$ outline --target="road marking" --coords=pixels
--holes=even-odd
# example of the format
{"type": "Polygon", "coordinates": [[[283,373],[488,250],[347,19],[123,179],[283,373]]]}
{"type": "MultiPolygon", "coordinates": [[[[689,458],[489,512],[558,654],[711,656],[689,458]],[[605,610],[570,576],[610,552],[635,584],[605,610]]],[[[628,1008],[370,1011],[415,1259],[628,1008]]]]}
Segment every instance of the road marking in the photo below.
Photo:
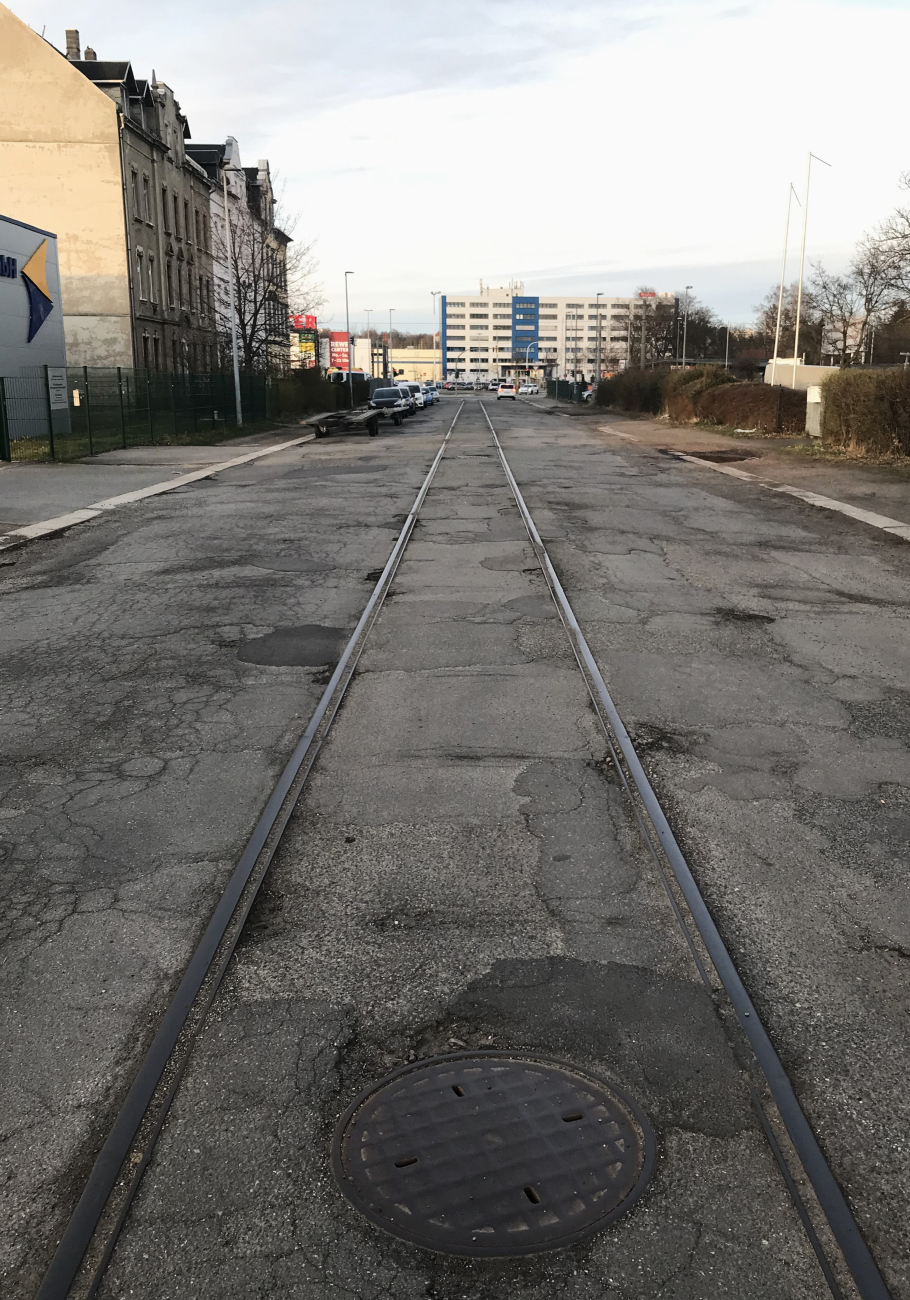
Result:
{"type": "MultiPolygon", "coordinates": [[[[761,479],[756,475],[735,468],[729,465],[720,464],[681,452],[672,452],[675,458],[737,479],[749,481],[769,490],[790,495],[818,508],[834,511],[910,542],[910,525],[893,518],[865,510],[842,501],[789,485],[772,483],[761,479]]],[[[619,438],[644,445],[638,437],[616,430],[609,426],[599,425],[597,430],[619,438]]]]}
{"type": "Polygon", "coordinates": [[[15,546],[26,540],[31,540],[65,530],[77,524],[96,517],[104,511],[168,492],[228,469],[315,440],[315,432],[294,439],[261,449],[134,491],[102,500],[87,507],[61,516],[24,526],[0,537],[0,550],[15,546]]]}

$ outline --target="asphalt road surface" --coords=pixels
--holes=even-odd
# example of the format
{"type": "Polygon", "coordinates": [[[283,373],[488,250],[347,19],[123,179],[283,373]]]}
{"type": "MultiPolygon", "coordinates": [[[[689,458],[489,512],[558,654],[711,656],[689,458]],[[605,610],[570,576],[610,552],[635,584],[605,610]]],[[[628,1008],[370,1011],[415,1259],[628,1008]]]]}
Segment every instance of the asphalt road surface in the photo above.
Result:
{"type": "MultiPolygon", "coordinates": [[[[755,1070],[720,996],[703,983],[646,846],[494,448],[478,397],[468,396],[355,677],[289,825],[191,1061],[102,1283],[101,1297],[292,1296],[316,1300],[568,1298],[631,1300],[831,1296],[749,1094],[755,1070]],[[489,1048],[559,1058],[628,1092],[657,1136],[656,1170],[640,1202],[605,1230],[565,1250],[493,1261],[431,1253],[375,1228],[339,1194],[328,1157],[337,1118],[361,1091],[395,1068],[429,1056],[489,1048]]],[[[4,690],[4,1036],[11,1046],[5,1065],[0,1230],[5,1296],[33,1296],[99,1147],[218,895],[363,606],[457,407],[453,399],[373,442],[347,437],[282,453],[25,548],[0,570],[4,690]]],[[[908,1215],[908,882],[908,543],[611,436],[591,417],[570,420],[483,398],[525,499],[697,881],[894,1298],[910,1298],[908,1215]]],[[[845,1296],[857,1294],[830,1250],[845,1296]]],[[[815,1224],[811,1187],[795,1172],[815,1224]]]]}

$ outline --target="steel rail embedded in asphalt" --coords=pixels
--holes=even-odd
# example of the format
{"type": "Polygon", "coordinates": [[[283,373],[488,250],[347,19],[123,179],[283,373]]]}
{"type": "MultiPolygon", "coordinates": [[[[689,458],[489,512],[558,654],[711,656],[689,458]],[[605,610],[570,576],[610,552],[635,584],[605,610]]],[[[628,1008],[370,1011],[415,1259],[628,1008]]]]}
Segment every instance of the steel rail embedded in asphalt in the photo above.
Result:
{"type": "Polygon", "coordinates": [[[508,482],[559,613],[569,633],[585,675],[593,685],[598,697],[593,702],[603,708],[624,760],[702,940],[752,1048],[795,1149],[863,1300],[892,1300],[886,1284],[798,1100],[790,1080],[720,934],[639,759],[521,493],[485,407],[480,403],[508,482]]]}
{"type": "MultiPolygon", "coordinates": [[[[377,583],[302,736],[279,779],[200,940],[89,1175],[85,1186],[36,1295],[36,1300],[65,1300],[77,1277],[138,1134],[198,998],[220,952],[220,959],[202,1014],[211,1005],[258,890],[299,797],[300,789],[316,758],[354,672],[366,636],[384,600],[458,418],[464,406],[462,401],[424,480],[377,583]],[[233,921],[235,925],[226,947],[222,944],[233,921]],[[258,878],[252,891],[248,888],[258,865],[258,878]]],[[[188,1059],[186,1053],[169,1087],[147,1148],[140,1156],[137,1171],[131,1173],[125,1198],[88,1294],[94,1294],[140,1180],[188,1059]]]]}

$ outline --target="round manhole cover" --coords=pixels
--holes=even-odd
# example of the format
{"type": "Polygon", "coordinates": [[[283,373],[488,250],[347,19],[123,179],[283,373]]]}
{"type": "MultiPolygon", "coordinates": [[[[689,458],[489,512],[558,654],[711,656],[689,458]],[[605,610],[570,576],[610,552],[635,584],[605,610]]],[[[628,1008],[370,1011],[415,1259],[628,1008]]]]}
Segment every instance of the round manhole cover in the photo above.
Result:
{"type": "Polygon", "coordinates": [[[373,1223],[406,1240],[437,1251],[466,1256],[507,1256],[557,1249],[596,1232],[629,1209],[646,1187],[654,1165],[654,1140],[648,1121],[634,1104],[617,1089],[566,1064],[534,1056],[489,1051],[461,1053],[417,1062],[376,1083],[353,1103],[339,1122],[333,1147],[333,1171],[345,1196],[373,1223]]]}

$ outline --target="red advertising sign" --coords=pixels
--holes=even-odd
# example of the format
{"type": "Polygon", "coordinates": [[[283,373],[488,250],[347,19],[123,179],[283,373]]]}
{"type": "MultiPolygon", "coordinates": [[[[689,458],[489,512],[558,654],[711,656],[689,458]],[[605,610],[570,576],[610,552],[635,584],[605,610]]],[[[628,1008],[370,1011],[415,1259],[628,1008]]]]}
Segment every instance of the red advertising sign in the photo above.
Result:
{"type": "Polygon", "coordinates": [[[315,315],[307,315],[303,316],[304,324],[303,328],[310,330],[315,330],[317,327],[317,319],[315,315]]]}
{"type": "Polygon", "coordinates": [[[300,313],[293,313],[289,315],[289,325],[292,330],[315,330],[317,327],[317,319],[315,315],[311,315],[300,313]]]}
{"type": "Polygon", "coordinates": [[[641,298],[656,298],[657,296],[656,292],[652,291],[640,291],[638,295],[641,298]]]}
{"type": "Polygon", "coordinates": [[[347,334],[343,332],[330,332],[329,336],[330,348],[330,367],[345,370],[349,370],[349,350],[347,334]]]}

